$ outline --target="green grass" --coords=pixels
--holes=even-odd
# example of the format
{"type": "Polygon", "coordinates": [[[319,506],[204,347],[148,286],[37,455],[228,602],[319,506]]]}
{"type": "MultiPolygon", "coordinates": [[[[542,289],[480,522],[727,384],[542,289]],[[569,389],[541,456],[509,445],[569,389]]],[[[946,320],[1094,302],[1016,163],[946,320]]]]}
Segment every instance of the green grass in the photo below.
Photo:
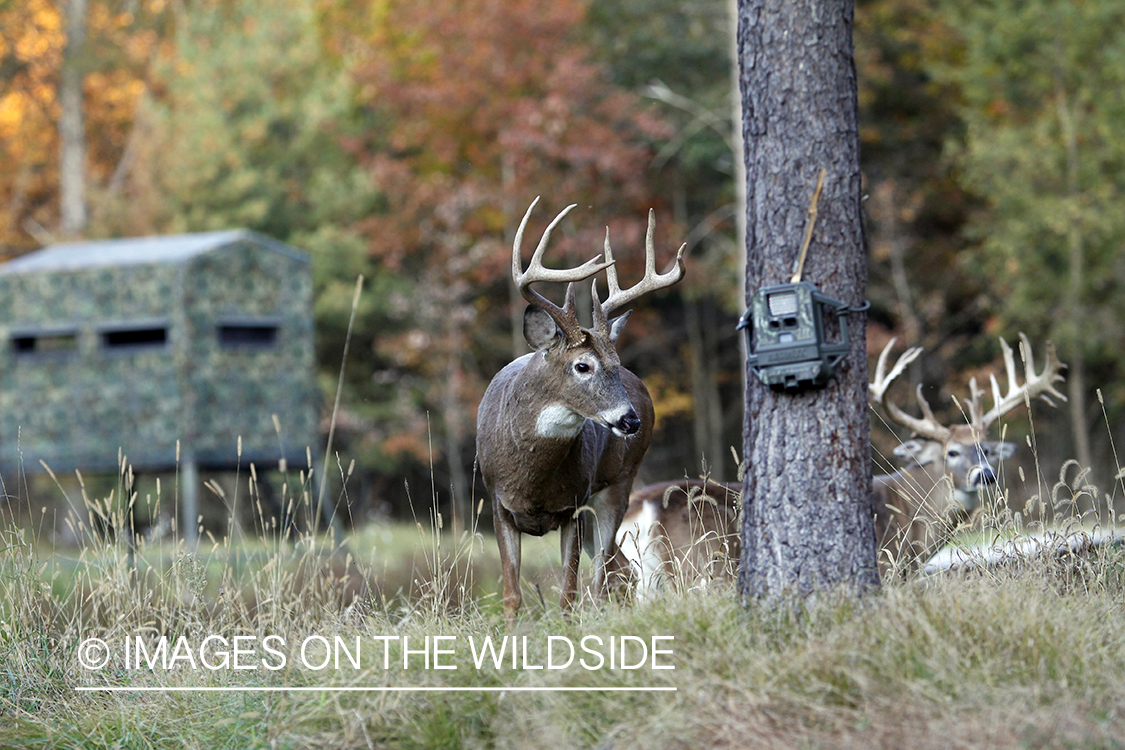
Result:
{"type": "Polygon", "coordinates": [[[100,542],[62,560],[13,527],[2,534],[0,562],[0,746],[109,748],[500,747],[696,748],[701,747],[1122,748],[1125,736],[1125,556],[1111,549],[1080,559],[1043,561],[1021,569],[892,584],[861,601],[824,594],[815,603],[743,604],[727,586],[666,596],[646,605],[585,603],[569,618],[557,611],[557,540],[529,543],[524,611],[512,635],[531,644],[529,665],[543,664],[546,639],[673,636],[668,670],[570,667],[556,670],[475,666],[468,639],[505,636],[496,591],[498,572],[494,542],[476,533],[452,539],[412,525],[367,527],[347,540],[347,552],[332,553],[327,543],[218,542],[191,552],[171,544],[138,547],[134,572],[122,547],[100,542]],[[290,650],[309,636],[361,641],[362,665],[312,670],[290,652],[283,670],[124,669],[119,657],[124,638],[144,634],[183,637],[196,644],[208,635],[282,636],[290,650]],[[92,693],[75,690],[88,685],[148,687],[347,686],[473,687],[676,687],[675,692],[318,692],[92,693]],[[404,671],[401,650],[392,644],[392,669],[383,669],[382,636],[408,637],[413,648],[427,637],[443,636],[452,653],[438,656],[455,670],[424,669],[419,654],[404,671]],[[77,664],[77,643],[94,635],[117,648],[110,667],[92,673],[77,664]]]}

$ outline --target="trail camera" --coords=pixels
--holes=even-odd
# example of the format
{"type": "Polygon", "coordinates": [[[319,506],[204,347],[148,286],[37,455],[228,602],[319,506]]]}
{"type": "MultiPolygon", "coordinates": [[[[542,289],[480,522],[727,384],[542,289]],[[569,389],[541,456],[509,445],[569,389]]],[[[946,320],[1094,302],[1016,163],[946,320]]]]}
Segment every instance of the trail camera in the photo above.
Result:
{"type": "Polygon", "coordinates": [[[764,287],[756,292],[737,328],[746,330],[749,354],[748,363],[763,383],[776,390],[794,391],[823,387],[833,375],[838,364],[846,356],[850,346],[847,318],[850,310],[845,304],[821,294],[811,282],[800,282],[764,287]],[[839,321],[841,341],[835,343],[826,342],[824,320],[826,314],[835,315],[839,321]]]}

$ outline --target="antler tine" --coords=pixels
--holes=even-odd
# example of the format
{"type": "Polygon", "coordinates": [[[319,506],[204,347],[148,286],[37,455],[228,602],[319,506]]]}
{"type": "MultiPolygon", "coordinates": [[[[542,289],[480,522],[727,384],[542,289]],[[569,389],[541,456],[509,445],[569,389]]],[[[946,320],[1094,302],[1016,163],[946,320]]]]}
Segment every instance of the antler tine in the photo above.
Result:
{"type": "MultiPolygon", "coordinates": [[[[607,317],[609,313],[649,292],[658,290],[675,284],[683,277],[685,270],[683,255],[686,248],[686,243],[679,248],[673,266],[663,274],[656,273],[654,240],[655,224],[655,212],[650,208],[646,236],[645,276],[640,282],[624,291],[619,286],[616,271],[612,266],[607,272],[608,294],[606,301],[602,301],[598,298],[595,284],[595,313],[607,317]]],[[[604,253],[608,262],[613,263],[607,228],[604,253]]]]}
{"type": "Polygon", "coordinates": [[[1046,345],[1046,361],[1042,372],[1036,375],[1034,359],[1029,339],[1022,331],[1019,335],[1021,342],[1020,349],[1025,365],[1024,384],[1020,387],[1012,350],[1004,339],[1000,338],[1008,380],[1008,394],[1001,396],[1001,389],[993,376],[992,383],[993,409],[982,416],[982,424],[986,428],[999,418],[1019,405],[1038,397],[1043,399],[1053,406],[1050,396],[1066,402],[1067,397],[1055,388],[1053,384],[1066,380],[1059,372],[1066,365],[1058,359],[1054,345],[1049,340],[1046,345]]]}
{"type": "Polygon", "coordinates": [[[889,375],[886,372],[886,364],[897,338],[892,338],[881,353],[877,363],[875,379],[869,386],[869,401],[873,404],[882,406],[886,391],[890,384],[904,371],[905,367],[918,358],[923,351],[921,347],[909,348],[900,356],[889,375]]]}
{"type": "Polygon", "coordinates": [[[970,378],[970,397],[966,405],[961,405],[963,410],[967,407],[969,424],[978,435],[978,439],[984,439],[984,434],[986,430],[986,426],[983,421],[984,411],[982,399],[984,392],[979,386],[975,376],[970,378]]]}
{"type": "Polygon", "coordinates": [[[518,228],[513,245],[512,266],[513,280],[525,300],[544,309],[568,335],[577,330],[578,324],[572,302],[573,290],[568,288],[565,305],[560,308],[529,287],[535,282],[578,282],[613,266],[613,259],[602,261],[600,254],[573,269],[550,269],[543,266],[542,258],[553,230],[559,223],[577,204],[572,204],[563,209],[548,225],[533,253],[529,266],[525,271],[522,267],[521,250],[524,233],[530,216],[540,197],[536,197],[525,213],[518,228]]]}
{"type": "Polygon", "coordinates": [[[923,420],[913,420],[911,426],[918,434],[940,440],[945,440],[951,432],[950,428],[941,424],[936,418],[929,403],[924,397],[922,384],[918,384],[915,393],[916,400],[923,415],[923,420]]]}
{"type": "Polygon", "coordinates": [[[901,374],[908,365],[919,357],[923,351],[921,347],[914,347],[905,351],[899,358],[889,374],[885,371],[889,355],[897,339],[892,339],[880,355],[876,368],[875,381],[869,384],[869,401],[874,405],[880,406],[892,419],[921,436],[943,441],[950,435],[950,430],[936,419],[929,404],[922,395],[921,384],[916,391],[916,398],[923,415],[921,419],[910,416],[894,403],[887,400],[887,391],[892,382],[901,374]]]}

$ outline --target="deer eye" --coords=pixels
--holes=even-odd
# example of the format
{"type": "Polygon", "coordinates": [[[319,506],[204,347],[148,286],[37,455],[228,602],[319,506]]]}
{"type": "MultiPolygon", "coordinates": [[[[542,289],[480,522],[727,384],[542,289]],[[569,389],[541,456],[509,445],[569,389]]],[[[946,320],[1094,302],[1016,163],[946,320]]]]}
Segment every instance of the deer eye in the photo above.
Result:
{"type": "Polygon", "coordinates": [[[590,372],[591,368],[587,363],[583,362],[578,362],[574,364],[574,368],[577,373],[584,374],[590,372]]]}
{"type": "Polygon", "coordinates": [[[960,450],[956,449],[949,449],[946,455],[950,458],[958,458],[961,454],[960,450]]]}

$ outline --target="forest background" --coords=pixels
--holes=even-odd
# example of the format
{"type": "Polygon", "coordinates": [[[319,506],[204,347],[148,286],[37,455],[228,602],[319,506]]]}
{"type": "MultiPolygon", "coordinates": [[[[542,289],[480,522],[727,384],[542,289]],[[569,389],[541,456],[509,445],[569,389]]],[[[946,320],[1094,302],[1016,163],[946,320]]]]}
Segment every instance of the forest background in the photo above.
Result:
{"type": "MultiPolygon", "coordinates": [[[[318,365],[327,431],[357,274],[366,278],[349,355],[334,450],[356,466],[348,500],[353,517],[405,512],[410,488],[433,487],[440,502],[473,503],[475,408],[490,377],[525,346],[507,271],[515,226],[534,196],[544,196],[532,234],[568,202],[579,206],[556,235],[550,253],[573,264],[599,252],[608,225],[625,282],[640,275],[646,211],[657,210],[657,252],[665,259],[684,240],[689,246],[687,279],[669,292],[641,302],[620,344],[623,363],[646,379],[660,420],[641,478],[655,481],[702,473],[733,480],[742,427],[742,371],[735,327],[743,294],[739,246],[729,0],[452,0],[440,4],[382,0],[0,0],[0,257],[13,258],[54,241],[240,228],[256,230],[311,252],[315,277],[318,365]]],[[[1039,356],[1050,338],[1068,365],[1068,403],[1009,424],[1008,440],[1035,437],[1036,451],[1022,450],[1026,484],[1053,483],[1067,458],[1089,468],[1101,502],[1113,500],[1115,452],[1125,401],[1125,66],[1125,9],[1118,0],[857,0],[855,38],[870,267],[868,351],[875,357],[892,335],[927,352],[909,373],[947,424],[960,418],[950,396],[966,394],[968,378],[998,371],[999,337],[1028,333],[1039,356]]],[[[885,468],[895,440],[876,419],[875,466],[885,468]]]]}

